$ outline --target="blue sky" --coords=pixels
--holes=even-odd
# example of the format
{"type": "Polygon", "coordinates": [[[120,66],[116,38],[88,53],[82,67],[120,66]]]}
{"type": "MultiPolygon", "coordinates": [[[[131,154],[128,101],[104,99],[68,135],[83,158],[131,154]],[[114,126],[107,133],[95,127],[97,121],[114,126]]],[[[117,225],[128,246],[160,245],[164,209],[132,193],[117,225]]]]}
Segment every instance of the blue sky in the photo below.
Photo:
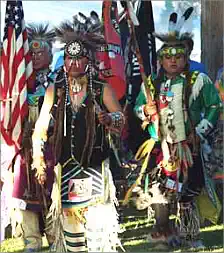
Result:
{"type": "MultiPolygon", "coordinates": [[[[71,21],[73,15],[77,14],[78,12],[82,12],[88,15],[91,10],[94,10],[101,16],[102,1],[97,1],[23,1],[24,15],[26,23],[33,22],[48,22],[53,25],[58,25],[62,21],[66,19],[70,19],[71,21]]],[[[161,19],[162,18],[166,19],[168,24],[169,17],[161,17],[161,12],[165,6],[165,1],[161,1],[155,0],[157,1],[152,1],[154,16],[155,27],[157,31],[163,32],[167,31],[167,27],[160,25],[161,19]]],[[[200,56],[197,54],[200,50],[200,27],[194,27],[193,31],[195,35],[195,51],[196,56],[192,57],[199,60],[200,56]]],[[[5,9],[6,1],[1,1],[1,39],[3,36],[4,25],[5,13],[5,9]]],[[[192,27],[190,20],[189,19],[189,24],[189,28],[191,31],[192,27]]],[[[175,8],[177,5],[178,1],[173,1],[175,8]]]]}
{"type": "MultiPolygon", "coordinates": [[[[23,1],[24,15],[24,16],[26,23],[28,22],[32,22],[47,21],[55,25],[59,24],[62,20],[70,18],[78,12],[82,12],[85,14],[87,14],[89,10],[93,9],[99,11],[101,8],[101,1],[23,1]]],[[[5,9],[6,1],[1,1],[1,10],[2,14],[6,13],[5,12],[5,9]]],[[[5,23],[4,22],[4,16],[5,15],[1,15],[1,24],[5,23]]]]}
{"type": "MultiPolygon", "coordinates": [[[[82,12],[87,15],[91,10],[95,10],[101,16],[102,1],[97,1],[23,1],[24,15],[26,22],[39,22],[40,20],[44,21],[49,22],[55,25],[59,24],[63,19],[69,19],[78,12],[82,12]]],[[[152,1],[155,8],[155,13],[159,14],[160,10],[164,5],[164,1],[152,1]],[[156,8],[160,6],[161,8],[156,8]]],[[[3,15],[1,15],[1,24],[4,24],[4,17],[6,1],[2,0],[1,3],[1,11],[3,15]]],[[[120,7],[119,3],[117,7],[120,7]]],[[[154,15],[158,17],[159,15],[154,15]]]]}

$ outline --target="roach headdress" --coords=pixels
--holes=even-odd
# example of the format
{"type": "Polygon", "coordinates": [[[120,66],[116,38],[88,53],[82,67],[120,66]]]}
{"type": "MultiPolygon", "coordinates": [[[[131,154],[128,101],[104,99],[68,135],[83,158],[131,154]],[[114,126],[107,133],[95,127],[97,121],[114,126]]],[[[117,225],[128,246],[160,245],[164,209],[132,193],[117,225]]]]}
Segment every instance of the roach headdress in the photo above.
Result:
{"type": "Polygon", "coordinates": [[[47,47],[51,54],[52,44],[54,41],[55,37],[55,33],[53,29],[49,29],[49,24],[45,24],[39,23],[41,24],[30,23],[32,24],[28,24],[27,28],[29,44],[31,49],[35,49],[40,48],[47,47]]]}
{"type": "Polygon", "coordinates": [[[99,47],[105,43],[104,37],[101,35],[102,25],[96,12],[92,11],[91,10],[90,17],[87,17],[83,14],[79,12],[78,15],[73,16],[73,22],[68,21],[62,22],[59,27],[55,28],[56,36],[60,41],[61,43],[65,44],[65,54],[72,58],[76,59],[84,56],[88,58],[93,61],[94,59],[94,53],[97,49],[99,47]]]}

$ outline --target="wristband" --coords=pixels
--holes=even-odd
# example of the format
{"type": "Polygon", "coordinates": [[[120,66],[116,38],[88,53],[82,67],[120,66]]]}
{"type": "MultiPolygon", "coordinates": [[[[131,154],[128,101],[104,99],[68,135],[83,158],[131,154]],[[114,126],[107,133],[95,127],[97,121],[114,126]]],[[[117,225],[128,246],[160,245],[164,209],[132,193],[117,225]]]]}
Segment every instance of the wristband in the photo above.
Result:
{"type": "Polygon", "coordinates": [[[111,118],[111,122],[110,127],[118,129],[121,129],[123,126],[125,122],[125,118],[123,113],[119,111],[117,112],[113,112],[108,114],[111,118]]]}

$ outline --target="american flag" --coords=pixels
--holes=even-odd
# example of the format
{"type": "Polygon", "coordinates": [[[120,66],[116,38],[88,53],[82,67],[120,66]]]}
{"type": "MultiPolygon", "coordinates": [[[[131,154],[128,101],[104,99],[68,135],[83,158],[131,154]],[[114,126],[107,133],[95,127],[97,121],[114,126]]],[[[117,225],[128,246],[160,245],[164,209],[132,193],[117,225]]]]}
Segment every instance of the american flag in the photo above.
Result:
{"type": "Polygon", "coordinates": [[[8,145],[14,145],[16,149],[19,149],[21,145],[22,135],[22,123],[28,111],[27,98],[27,93],[28,83],[33,80],[33,69],[29,47],[27,33],[25,26],[23,9],[22,5],[22,1],[7,1],[6,6],[4,35],[3,40],[1,71],[1,83],[0,87],[1,101],[1,133],[4,140],[8,145]]]}

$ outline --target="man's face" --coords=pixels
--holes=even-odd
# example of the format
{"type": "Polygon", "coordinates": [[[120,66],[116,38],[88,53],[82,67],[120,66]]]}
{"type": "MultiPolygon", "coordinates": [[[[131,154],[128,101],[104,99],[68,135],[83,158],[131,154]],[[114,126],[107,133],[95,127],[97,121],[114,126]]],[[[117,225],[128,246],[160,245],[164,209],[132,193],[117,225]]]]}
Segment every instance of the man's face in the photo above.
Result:
{"type": "Polygon", "coordinates": [[[68,56],[66,56],[65,59],[65,63],[64,63],[66,70],[67,71],[69,76],[76,78],[80,76],[81,75],[85,74],[86,67],[88,64],[88,58],[86,57],[84,57],[77,59],[72,58],[68,56]]]}
{"type": "Polygon", "coordinates": [[[37,71],[43,69],[48,68],[50,64],[51,59],[47,48],[45,47],[41,48],[32,48],[31,50],[33,65],[33,69],[37,71]]]}
{"type": "Polygon", "coordinates": [[[163,55],[161,62],[160,62],[167,74],[171,76],[172,77],[174,77],[181,73],[184,69],[187,63],[187,57],[183,54],[169,55],[165,55],[167,54],[163,55]]]}

